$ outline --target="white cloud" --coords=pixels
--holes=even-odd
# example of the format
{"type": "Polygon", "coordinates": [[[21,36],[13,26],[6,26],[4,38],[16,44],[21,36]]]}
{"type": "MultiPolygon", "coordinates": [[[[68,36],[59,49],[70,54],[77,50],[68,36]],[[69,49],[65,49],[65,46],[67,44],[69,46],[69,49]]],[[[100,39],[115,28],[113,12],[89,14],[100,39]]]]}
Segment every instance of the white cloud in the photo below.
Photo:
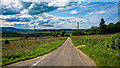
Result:
{"type": "Polygon", "coordinates": [[[102,14],[107,12],[104,11],[99,11],[101,12],[97,12],[97,14],[102,14]]]}
{"type": "Polygon", "coordinates": [[[89,15],[96,14],[103,14],[107,12],[105,11],[101,11],[97,12],[92,12],[88,13],[89,15]]]}
{"type": "Polygon", "coordinates": [[[47,5],[49,6],[53,6],[62,7],[66,6],[69,2],[66,2],[67,0],[62,1],[64,0],[54,0],[56,1],[52,1],[47,5]]]}
{"type": "Polygon", "coordinates": [[[80,8],[86,8],[88,6],[82,5],[80,5],[80,8]]]}
{"type": "Polygon", "coordinates": [[[2,12],[2,14],[15,14],[20,13],[20,12],[23,8],[23,6],[21,2],[22,1],[16,0],[12,0],[14,1],[8,0],[3,0],[0,2],[0,6],[3,6],[1,7],[2,11],[0,9],[0,12],[2,12]]]}
{"type": "Polygon", "coordinates": [[[32,1],[28,0],[1,0],[0,2],[0,6],[3,6],[1,7],[0,8],[2,8],[2,12],[0,9],[0,14],[7,15],[18,14],[22,13],[20,14],[29,14],[27,13],[32,14],[34,15],[35,14],[40,14],[44,12],[46,12],[50,11],[48,12],[61,8],[59,9],[64,8],[74,6],[82,3],[84,0],[30,0],[32,1]],[[31,4],[29,3],[25,3],[25,4],[22,2],[32,2],[31,4]],[[27,8],[26,6],[27,4],[27,8]],[[28,6],[29,5],[31,6],[28,6]]]}
{"type": "Polygon", "coordinates": [[[77,14],[79,12],[75,10],[74,10],[69,13],[71,14],[77,14]]]}
{"type": "MultiPolygon", "coordinates": [[[[22,27],[27,28],[23,26],[23,25],[27,25],[29,29],[30,28],[33,28],[34,24],[35,25],[39,28],[45,29],[46,28],[76,28],[76,22],[80,22],[83,23],[88,21],[85,19],[73,17],[58,17],[45,13],[42,14],[36,15],[32,16],[32,17],[29,15],[21,15],[17,16],[18,19],[23,21],[25,19],[29,20],[29,18],[30,20],[31,18],[30,22],[6,22],[4,21],[3,25],[6,26],[22,27]],[[44,25],[54,25],[50,27],[48,26],[42,26],[44,25]],[[21,26],[15,26],[15,24],[17,24],[21,26]],[[36,17],[36,19],[31,19],[33,17],[33,18],[36,17]],[[21,23],[22,25],[20,25],[21,23]]],[[[8,18],[10,17],[6,17],[6,19],[8,18]]]]}
{"type": "Polygon", "coordinates": [[[94,14],[94,12],[89,12],[91,13],[87,13],[90,15],[94,14]]]}
{"type": "Polygon", "coordinates": [[[3,21],[5,22],[1,21],[0,24],[1,24],[0,27],[16,27],[13,25],[17,24],[21,25],[20,24],[24,25],[29,23],[27,22],[7,22],[3,21]]]}
{"type": "Polygon", "coordinates": [[[28,14],[30,12],[26,9],[22,11],[21,10],[21,14],[28,14]]]}
{"type": "Polygon", "coordinates": [[[23,18],[34,18],[32,16],[27,14],[22,14],[24,15],[21,15],[18,17],[23,18]]]}

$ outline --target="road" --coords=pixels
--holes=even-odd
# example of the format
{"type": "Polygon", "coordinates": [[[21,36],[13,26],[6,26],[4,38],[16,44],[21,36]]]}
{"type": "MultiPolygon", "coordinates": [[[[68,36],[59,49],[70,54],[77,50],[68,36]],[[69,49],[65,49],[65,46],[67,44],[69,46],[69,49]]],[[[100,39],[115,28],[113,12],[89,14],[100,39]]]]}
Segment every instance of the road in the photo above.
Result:
{"type": "Polygon", "coordinates": [[[25,61],[20,62],[10,65],[11,66],[95,66],[95,65],[94,61],[93,61],[86,55],[80,50],[75,48],[70,38],[68,38],[59,48],[52,52],[42,56],[40,56],[36,58],[25,61]]]}

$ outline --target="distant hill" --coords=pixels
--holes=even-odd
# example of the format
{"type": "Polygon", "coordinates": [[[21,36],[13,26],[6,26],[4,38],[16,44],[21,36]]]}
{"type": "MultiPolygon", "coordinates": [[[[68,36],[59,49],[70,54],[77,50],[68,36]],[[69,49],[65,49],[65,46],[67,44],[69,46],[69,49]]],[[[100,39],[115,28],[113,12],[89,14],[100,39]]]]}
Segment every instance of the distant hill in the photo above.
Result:
{"type": "MultiPolygon", "coordinates": [[[[66,31],[68,33],[73,32],[79,29],[41,29],[38,31],[43,32],[47,32],[45,31],[50,32],[59,32],[66,31]]],[[[85,29],[81,29],[79,30],[83,30],[85,29]]]]}
{"type": "MultiPolygon", "coordinates": [[[[19,32],[33,32],[34,31],[34,29],[18,29],[18,28],[14,28],[14,27],[0,27],[0,29],[2,31],[2,33],[16,33],[16,32],[19,33],[19,32]],[[2,30],[1,29],[2,29],[2,30]]],[[[62,31],[65,31],[68,33],[78,30],[78,29],[36,29],[37,32],[44,33],[45,32],[46,33],[46,32],[62,32],[62,31]]],[[[80,29],[80,30],[84,30],[84,29],[80,29]]]]}
{"type": "Polygon", "coordinates": [[[21,32],[27,32],[27,31],[23,29],[19,29],[12,27],[0,27],[0,29],[2,32],[3,33],[8,33],[11,32],[9,33],[21,32]]]}

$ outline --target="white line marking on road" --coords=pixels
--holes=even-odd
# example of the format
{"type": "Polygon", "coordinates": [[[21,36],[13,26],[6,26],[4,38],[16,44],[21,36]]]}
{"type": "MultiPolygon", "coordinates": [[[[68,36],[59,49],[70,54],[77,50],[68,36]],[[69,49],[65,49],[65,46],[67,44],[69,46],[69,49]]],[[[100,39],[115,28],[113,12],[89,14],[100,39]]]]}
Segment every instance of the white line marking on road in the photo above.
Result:
{"type": "Polygon", "coordinates": [[[35,66],[39,63],[48,56],[46,55],[44,56],[38,61],[34,64],[33,63],[32,67],[29,68],[33,68],[33,66],[35,66]]]}
{"type": "Polygon", "coordinates": [[[37,61],[35,64],[32,65],[35,66],[41,61],[37,61]]]}

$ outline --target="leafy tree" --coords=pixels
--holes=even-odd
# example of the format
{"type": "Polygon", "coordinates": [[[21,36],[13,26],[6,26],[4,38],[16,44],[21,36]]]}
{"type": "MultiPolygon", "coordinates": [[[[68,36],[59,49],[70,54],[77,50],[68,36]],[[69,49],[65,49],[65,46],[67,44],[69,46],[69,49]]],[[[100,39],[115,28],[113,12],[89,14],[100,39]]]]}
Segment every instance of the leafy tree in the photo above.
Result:
{"type": "Polygon", "coordinates": [[[55,32],[55,37],[58,37],[59,33],[58,31],[56,34],[55,32]]]}
{"type": "Polygon", "coordinates": [[[53,36],[53,32],[52,32],[48,35],[53,36]]]}
{"type": "Polygon", "coordinates": [[[116,33],[116,28],[115,24],[111,23],[110,22],[107,26],[107,31],[106,32],[107,34],[112,33],[116,33]]]}
{"type": "Polygon", "coordinates": [[[114,25],[116,25],[116,32],[120,32],[120,22],[118,22],[114,25]]]}
{"type": "Polygon", "coordinates": [[[64,31],[62,31],[61,34],[61,36],[64,36],[66,32],[64,31]]]}
{"type": "Polygon", "coordinates": [[[99,27],[103,27],[101,28],[105,27],[105,22],[103,18],[102,18],[100,23],[99,26],[99,27]]]}
{"type": "Polygon", "coordinates": [[[96,34],[97,30],[97,26],[92,26],[90,30],[90,34],[96,34]]]}
{"type": "Polygon", "coordinates": [[[100,34],[106,34],[107,28],[106,30],[106,25],[104,19],[102,18],[100,23],[99,26],[98,30],[96,31],[100,34]]]}
{"type": "Polygon", "coordinates": [[[75,31],[71,34],[75,36],[75,35],[79,35],[77,36],[82,35],[83,35],[83,30],[77,30],[79,31],[75,31]]]}
{"type": "Polygon", "coordinates": [[[118,32],[120,32],[120,22],[115,23],[117,24],[109,23],[110,24],[106,25],[104,19],[102,18],[100,23],[99,26],[100,27],[94,26],[93,26],[89,29],[81,30],[75,31],[71,34],[75,35],[73,36],[78,35],[90,35],[93,34],[91,35],[98,34],[114,34],[118,32]]]}
{"type": "Polygon", "coordinates": [[[70,34],[68,34],[68,37],[70,37],[70,34]]]}

